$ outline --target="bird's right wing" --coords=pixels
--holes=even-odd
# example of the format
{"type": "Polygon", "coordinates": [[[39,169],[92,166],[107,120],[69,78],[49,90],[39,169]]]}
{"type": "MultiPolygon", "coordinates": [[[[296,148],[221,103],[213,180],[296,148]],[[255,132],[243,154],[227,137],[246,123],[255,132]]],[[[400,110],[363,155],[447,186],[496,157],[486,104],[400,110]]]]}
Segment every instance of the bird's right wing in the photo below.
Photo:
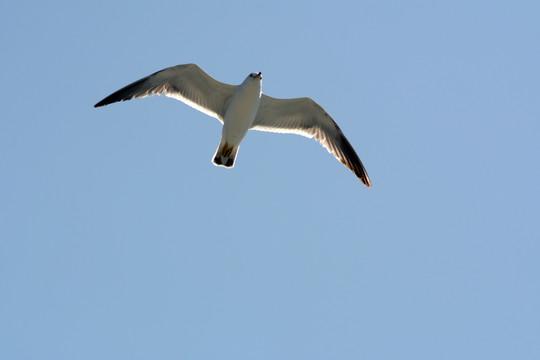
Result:
{"type": "Polygon", "coordinates": [[[97,103],[94,107],[104,106],[115,102],[131,100],[133,98],[140,98],[152,95],[159,95],[164,94],[169,97],[179,100],[194,108],[223,122],[226,107],[229,101],[234,94],[236,86],[231,85],[220,82],[214,79],[195,64],[186,64],[167,68],[139,80],[113,93],[97,103]]]}

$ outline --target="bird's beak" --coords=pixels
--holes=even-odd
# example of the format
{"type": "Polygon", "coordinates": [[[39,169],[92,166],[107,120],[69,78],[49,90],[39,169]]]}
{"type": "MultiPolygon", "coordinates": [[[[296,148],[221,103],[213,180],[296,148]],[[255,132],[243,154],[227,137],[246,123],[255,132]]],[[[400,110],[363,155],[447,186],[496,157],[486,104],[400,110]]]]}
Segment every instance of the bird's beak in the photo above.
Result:
{"type": "Polygon", "coordinates": [[[262,72],[259,72],[257,75],[258,78],[261,79],[262,79],[262,72]]]}

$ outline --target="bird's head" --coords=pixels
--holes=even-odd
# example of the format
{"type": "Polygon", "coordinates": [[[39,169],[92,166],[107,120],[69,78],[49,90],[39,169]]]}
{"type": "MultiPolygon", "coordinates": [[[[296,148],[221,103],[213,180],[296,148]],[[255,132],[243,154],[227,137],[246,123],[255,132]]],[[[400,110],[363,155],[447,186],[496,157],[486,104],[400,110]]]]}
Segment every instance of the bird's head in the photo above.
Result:
{"type": "Polygon", "coordinates": [[[248,75],[242,84],[242,86],[244,86],[251,89],[256,89],[258,92],[260,97],[262,93],[262,73],[260,72],[258,73],[252,73],[248,75]]]}
{"type": "Polygon", "coordinates": [[[251,78],[258,79],[262,80],[262,72],[258,72],[260,73],[253,73],[249,74],[249,76],[247,77],[251,78]]]}

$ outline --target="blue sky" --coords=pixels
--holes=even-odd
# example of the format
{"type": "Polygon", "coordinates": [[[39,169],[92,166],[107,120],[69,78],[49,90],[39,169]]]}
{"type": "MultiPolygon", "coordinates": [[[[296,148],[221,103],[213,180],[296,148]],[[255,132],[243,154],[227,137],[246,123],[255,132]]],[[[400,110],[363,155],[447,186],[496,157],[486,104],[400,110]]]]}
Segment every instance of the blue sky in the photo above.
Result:
{"type": "Polygon", "coordinates": [[[539,228],[540,50],[539,1],[333,1],[318,5],[308,2],[155,2],[129,1],[55,2],[19,1],[0,4],[2,82],[0,116],[0,358],[13,359],[531,359],[540,357],[540,232],[539,228]],[[244,139],[234,170],[215,167],[210,161],[220,140],[221,126],[217,121],[169,97],[145,99],[94,109],[92,105],[120,87],[162,68],[194,61],[219,81],[239,84],[249,72],[263,71],[263,92],[280,98],[310,96],[331,113],[357,151],[374,183],[370,190],[314,141],[299,136],[252,132],[244,139]]]}

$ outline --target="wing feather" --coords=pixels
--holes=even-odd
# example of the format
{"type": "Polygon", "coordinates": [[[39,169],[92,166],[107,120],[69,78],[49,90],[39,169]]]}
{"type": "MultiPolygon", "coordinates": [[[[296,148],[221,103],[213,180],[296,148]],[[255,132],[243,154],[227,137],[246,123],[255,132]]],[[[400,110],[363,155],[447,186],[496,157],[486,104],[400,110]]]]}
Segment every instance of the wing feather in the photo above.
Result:
{"type": "Polygon", "coordinates": [[[262,131],[282,133],[290,133],[297,134],[318,140],[323,146],[358,177],[366,186],[371,187],[371,182],[367,173],[361,161],[352,146],[339,127],[326,111],[318,104],[310,98],[282,99],[273,98],[263,94],[261,101],[259,110],[253,124],[252,129],[262,131]]]}
{"type": "Polygon", "coordinates": [[[236,86],[231,85],[220,82],[214,79],[195,64],[186,64],[167,68],[136,81],[113,93],[97,103],[94,107],[98,107],[121,101],[141,98],[153,95],[160,95],[164,94],[169,97],[177,99],[198,110],[216,118],[222,122],[224,117],[227,104],[235,92],[236,86]]]}

